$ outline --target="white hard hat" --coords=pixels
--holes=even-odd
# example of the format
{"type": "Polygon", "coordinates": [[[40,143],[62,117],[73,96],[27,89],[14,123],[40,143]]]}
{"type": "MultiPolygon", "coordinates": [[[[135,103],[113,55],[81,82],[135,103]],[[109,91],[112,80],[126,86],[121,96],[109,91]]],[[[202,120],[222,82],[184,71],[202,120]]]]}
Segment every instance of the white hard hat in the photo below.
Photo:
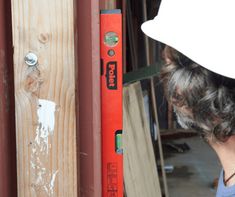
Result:
{"type": "Polygon", "coordinates": [[[200,65],[214,72],[231,78],[235,78],[235,4],[235,0],[162,0],[158,14],[154,19],[143,23],[141,27],[142,31],[147,35],[152,38],[168,45],[174,48],[188,57],[200,65]]]}

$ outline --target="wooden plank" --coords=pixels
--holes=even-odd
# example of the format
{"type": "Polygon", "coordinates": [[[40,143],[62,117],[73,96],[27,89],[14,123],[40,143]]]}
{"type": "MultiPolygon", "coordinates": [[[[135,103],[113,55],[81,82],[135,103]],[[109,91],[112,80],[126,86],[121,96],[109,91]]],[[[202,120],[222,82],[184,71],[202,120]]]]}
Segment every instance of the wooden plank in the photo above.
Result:
{"type": "MultiPolygon", "coordinates": [[[[157,139],[158,144],[159,152],[161,167],[162,167],[161,170],[163,179],[164,193],[166,197],[169,197],[168,187],[167,185],[166,174],[164,168],[164,159],[162,147],[161,138],[160,132],[157,132],[158,140],[157,139]]],[[[160,131],[158,122],[157,105],[155,89],[154,83],[154,79],[153,76],[150,80],[151,96],[154,120],[158,129],[156,130],[160,131]]],[[[147,65],[150,65],[151,62],[150,57],[149,38],[146,35],[145,37],[145,46],[147,65]]],[[[143,10],[143,17],[144,21],[147,21],[147,4],[146,0],[144,0],[143,2],[142,0],[143,10]]]]}
{"type": "Polygon", "coordinates": [[[116,9],[117,8],[117,4],[116,0],[101,0],[99,1],[100,3],[100,8],[104,10],[107,9],[116,9]]]}
{"type": "Polygon", "coordinates": [[[159,182],[157,168],[151,139],[149,127],[144,107],[144,102],[141,87],[139,82],[137,82],[128,86],[124,88],[123,107],[124,119],[123,117],[124,125],[123,147],[124,149],[124,175],[125,187],[126,193],[128,197],[146,197],[161,196],[161,192],[159,182]]]}
{"type": "Polygon", "coordinates": [[[197,132],[193,130],[177,129],[166,129],[162,130],[161,128],[161,138],[166,140],[172,140],[170,139],[174,140],[182,138],[187,138],[195,136],[198,136],[198,133],[197,132]]]}
{"type": "Polygon", "coordinates": [[[16,121],[17,149],[18,187],[18,197],[47,197],[56,196],[70,197],[77,196],[77,173],[76,150],[76,139],[75,96],[75,75],[74,40],[74,0],[69,0],[65,1],[61,0],[12,0],[13,39],[14,53],[14,69],[16,121]],[[35,53],[38,57],[38,65],[30,67],[25,64],[24,57],[29,51],[35,53]]]}
{"type": "Polygon", "coordinates": [[[128,39],[129,41],[130,51],[132,70],[137,70],[138,66],[137,50],[135,38],[134,25],[133,19],[132,17],[131,2],[129,1],[126,2],[126,7],[127,25],[128,39]]]}
{"type": "Polygon", "coordinates": [[[127,54],[126,53],[127,49],[126,51],[127,43],[127,38],[126,23],[126,17],[127,15],[126,10],[127,12],[126,5],[126,0],[119,0],[121,1],[122,15],[122,29],[123,33],[122,34],[123,46],[122,44],[123,48],[123,52],[122,50],[123,56],[123,73],[126,73],[127,68],[126,61],[127,58],[126,57],[127,54]]]}
{"type": "Polygon", "coordinates": [[[101,116],[100,108],[101,110],[100,91],[100,39],[99,32],[100,28],[99,5],[99,1],[89,0],[79,0],[77,7],[78,21],[77,25],[78,33],[78,55],[77,59],[80,72],[78,76],[79,90],[78,94],[79,96],[79,127],[80,149],[79,155],[80,163],[80,195],[87,197],[101,197],[101,116]]]}
{"type": "Polygon", "coordinates": [[[14,92],[13,69],[12,55],[13,53],[12,47],[11,24],[11,16],[10,1],[0,0],[0,96],[0,158],[0,197],[17,197],[17,185],[16,180],[17,176],[16,171],[16,147],[15,132],[14,105],[14,92]]]}

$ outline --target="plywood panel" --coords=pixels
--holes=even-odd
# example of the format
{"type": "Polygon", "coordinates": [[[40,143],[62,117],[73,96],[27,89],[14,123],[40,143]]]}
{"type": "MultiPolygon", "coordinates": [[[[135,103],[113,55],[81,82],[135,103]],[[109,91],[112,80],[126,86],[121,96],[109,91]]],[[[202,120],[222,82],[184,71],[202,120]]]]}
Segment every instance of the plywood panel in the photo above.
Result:
{"type": "Polygon", "coordinates": [[[12,0],[13,45],[14,47],[14,71],[15,93],[16,125],[17,144],[18,194],[19,197],[44,197],[53,196],[70,197],[77,196],[77,173],[76,150],[75,85],[74,37],[74,0],[69,0],[65,1],[61,0],[12,0]],[[32,52],[36,54],[38,58],[38,65],[31,67],[25,64],[24,57],[28,52],[32,52]]]}
{"type": "Polygon", "coordinates": [[[144,102],[141,87],[139,82],[138,82],[124,88],[123,102],[124,124],[124,134],[123,138],[124,156],[124,174],[125,186],[127,197],[160,197],[161,195],[159,181],[153,148],[151,139],[149,126],[148,122],[146,118],[146,113],[144,107],[144,102]]]}

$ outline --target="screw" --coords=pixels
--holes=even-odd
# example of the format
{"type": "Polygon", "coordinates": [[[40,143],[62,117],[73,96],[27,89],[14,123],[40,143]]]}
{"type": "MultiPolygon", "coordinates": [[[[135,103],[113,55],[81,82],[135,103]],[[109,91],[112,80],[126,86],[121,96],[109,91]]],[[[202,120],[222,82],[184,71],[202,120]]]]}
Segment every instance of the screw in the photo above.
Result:
{"type": "Polygon", "coordinates": [[[36,54],[29,52],[25,57],[24,59],[26,64],[29,66],[36,66],[38,62],[38,58],[36,54]]]}

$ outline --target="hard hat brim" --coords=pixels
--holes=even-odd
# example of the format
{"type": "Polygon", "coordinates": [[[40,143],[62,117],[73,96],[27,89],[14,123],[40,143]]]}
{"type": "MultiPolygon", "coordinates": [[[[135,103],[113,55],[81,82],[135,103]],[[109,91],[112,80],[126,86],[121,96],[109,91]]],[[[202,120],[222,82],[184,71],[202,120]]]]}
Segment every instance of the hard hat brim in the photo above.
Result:
{"type": "MultiPolygon", "coordinates": [[[[144,22],[141,26],[141,30],[149,37],[162,43],[174,48],[198,64],[207,69],[220,75],[226,76],[226,77],[235,79],[235,67],[233,68],[231,64],[231,57],[233,57],[235,53],[233,49],[234,47],[231,48],[231,45],[227,44],[225,45],[230,47],[229,49],[227,46],[226,53],[224,50],[223,52],[217,49],[212,49],[211,43],[207,42],[209,40],[203,39],[195,39],[193,40],[189,37],[181,35],[176,31],[172,31],[170,27],[166,24],[161,23],[156,17],[155,19],[144,22]]],[[[234,40],[228,40],[232,43],[230,44],[234,43],[234,40]]],[[[223,42],[228,42],[225,38],[223,42]]],[[[222,48],[226,49],[223,46],[222,48]]]]}

